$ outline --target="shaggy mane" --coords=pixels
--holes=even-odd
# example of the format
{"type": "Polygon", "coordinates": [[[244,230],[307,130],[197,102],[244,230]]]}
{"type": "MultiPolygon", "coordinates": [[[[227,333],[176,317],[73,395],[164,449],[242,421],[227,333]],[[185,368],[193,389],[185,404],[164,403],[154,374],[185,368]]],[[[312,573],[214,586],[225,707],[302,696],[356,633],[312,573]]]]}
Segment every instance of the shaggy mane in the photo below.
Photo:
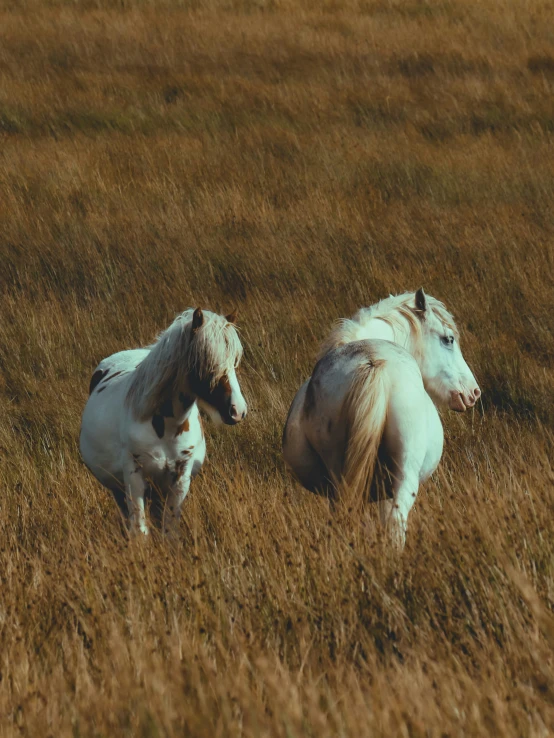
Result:
{"type": "Polygon", "coordinates": [[[193,372],[203,381],[209,381],[212,387],[224,376],[239,365],[243,350],[235,326],[224,317],[209,311],[203,311],[203,322],[200,328],[192,335],[192,323],[193,309],[188,309],[179,316],[175,320],[157,339],[149,348],[150,352],[137,367],[125,401],[139,420],[146,420],[153,415],[163,402],[177,392],[186,388],[188,375],[193,372]]]}
{"type": "MultiPolygon", "coordinates": [[[[402,336],[409,328],[409,341],[414,354],[418,353],[421,342],[422,328],[420,311],[415,307],[415,293],[411,292],[395,296],[391,296],[367,308],[362,308],[350,319],[341,319],[334,325],[329,336],[323,344],[318,357],[324,356],[328,351],[350,342],[365,339],[364,328],[370,320],[377,318],[390,325],[394,332],[396,339],[398,331],[402,336]]],[[[448,311],[442,302],[431,296],[426,295],[427,311],[432,312],[435,317],[459,339],[459,334],[452,315],[448,311]]]]}

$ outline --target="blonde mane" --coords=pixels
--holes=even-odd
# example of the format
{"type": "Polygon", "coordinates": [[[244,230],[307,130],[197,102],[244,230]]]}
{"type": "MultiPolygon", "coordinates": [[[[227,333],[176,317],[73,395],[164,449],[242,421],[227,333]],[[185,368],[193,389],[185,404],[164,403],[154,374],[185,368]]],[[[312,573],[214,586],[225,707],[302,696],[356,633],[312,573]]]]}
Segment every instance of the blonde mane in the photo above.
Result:
{"type": "Polygon", "coordinates": [[[203,311],[203,323],[196,332],[192,335],[192,323],[193,309],[188,309],[176,318],[170,326],[160,334],[154,344],[148,347],[150,352],[137,367],[126,398],[127,404],[139,420],[146,420],[155,413],[164,400],[172,397],[175,392],[186,390],[190,373],[194,372],[201,381],[209,381],[212,387],[224,376],[237,367],[242,357],[242,346],[235,327],[224,317],[209,311],[203,311]]]}
{"type": "MultiPolygon", "coordinates": [[[[369,321],[377,318],[388,324],[393,330],[396,339],[405,334],[407,327],[409,338],[409,349],[414,356],[420,355],[422,340],[422,314],[415,304],[415,293],[411,292],[395,296],[390,296],[367,308],[362,308],[350,319],[342,319],[336,322],[332,329],[330,334],[323,344],[319,354],[319,359],[332,349],[357,340],[362,340],[368,336],[364,335],[364,329],[369,321]]],[[[433,297],[425,295],[427,312],[431,312],[440,322],[443,326],[452,331],[458,340],[458,331],[453,318],[442,302],[433,297]]]]}

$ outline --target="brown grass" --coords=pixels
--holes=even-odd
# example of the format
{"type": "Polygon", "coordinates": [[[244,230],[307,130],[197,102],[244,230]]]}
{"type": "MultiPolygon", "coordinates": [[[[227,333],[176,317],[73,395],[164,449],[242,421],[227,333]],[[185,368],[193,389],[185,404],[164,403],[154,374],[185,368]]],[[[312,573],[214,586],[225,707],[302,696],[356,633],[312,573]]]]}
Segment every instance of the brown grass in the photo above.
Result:
{"type": "Polygon", "coordinates": [[[87,0],[12,0],[0,10],[0,735],[5,736],[410,736],[548,736],[554,731],[554,496],[553,242],[554,150],[552,5],[538,0],[87,0]],[[292,395],[309,370],[332,321],[384,296],[420,286],[445,302],[458,318],[468,359],[484,391],[482,407],[462,418],[445,414],[446,452],[436,477],[419,493],[403,557],[394,557],[375,526],[366,526],[348,509],[333,515],[324,502],[298,488],[285,473],[280,453],[280,433],[292,395]],[[246,354],[241,378],[251,407],[248,420],[236,430],[209,430],[208,463],[185,504],[181,545],[172,547],[155,535],[145,546],[122,536],[115,505],[80,463],[76,439],[91,372],[100,359],[117,350],[146,343],[184,307],[198,305],[226,311],[238,305],[246,354]]]}

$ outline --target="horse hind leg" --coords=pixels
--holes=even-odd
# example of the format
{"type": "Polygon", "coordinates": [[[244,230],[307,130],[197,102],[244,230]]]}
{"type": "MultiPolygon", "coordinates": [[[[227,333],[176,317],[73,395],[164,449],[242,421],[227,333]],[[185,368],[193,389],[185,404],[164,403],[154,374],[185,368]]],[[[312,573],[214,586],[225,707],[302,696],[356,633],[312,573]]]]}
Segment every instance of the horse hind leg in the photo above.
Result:
{"type": "Polygon", "coordinates": [[[310,443],[301,429],[288,428],[283,451],[287,467],[304,488],[312,492],[333,498],[334,494],[334,488],[327,468],[319,455],[310,443]]]}

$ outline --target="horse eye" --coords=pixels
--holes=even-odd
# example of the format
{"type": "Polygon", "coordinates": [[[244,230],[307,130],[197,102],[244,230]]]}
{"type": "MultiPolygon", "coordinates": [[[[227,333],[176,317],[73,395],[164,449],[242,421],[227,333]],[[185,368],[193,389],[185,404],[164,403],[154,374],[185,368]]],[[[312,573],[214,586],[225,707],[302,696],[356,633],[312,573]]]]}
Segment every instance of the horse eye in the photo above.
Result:
{"type": "Polygon", "coordinates": [[[449,347],[453,345],[454,341],[454,337],[452,336],[441,336],[441,340],[440,338],[442,344],[449,347]]]}

